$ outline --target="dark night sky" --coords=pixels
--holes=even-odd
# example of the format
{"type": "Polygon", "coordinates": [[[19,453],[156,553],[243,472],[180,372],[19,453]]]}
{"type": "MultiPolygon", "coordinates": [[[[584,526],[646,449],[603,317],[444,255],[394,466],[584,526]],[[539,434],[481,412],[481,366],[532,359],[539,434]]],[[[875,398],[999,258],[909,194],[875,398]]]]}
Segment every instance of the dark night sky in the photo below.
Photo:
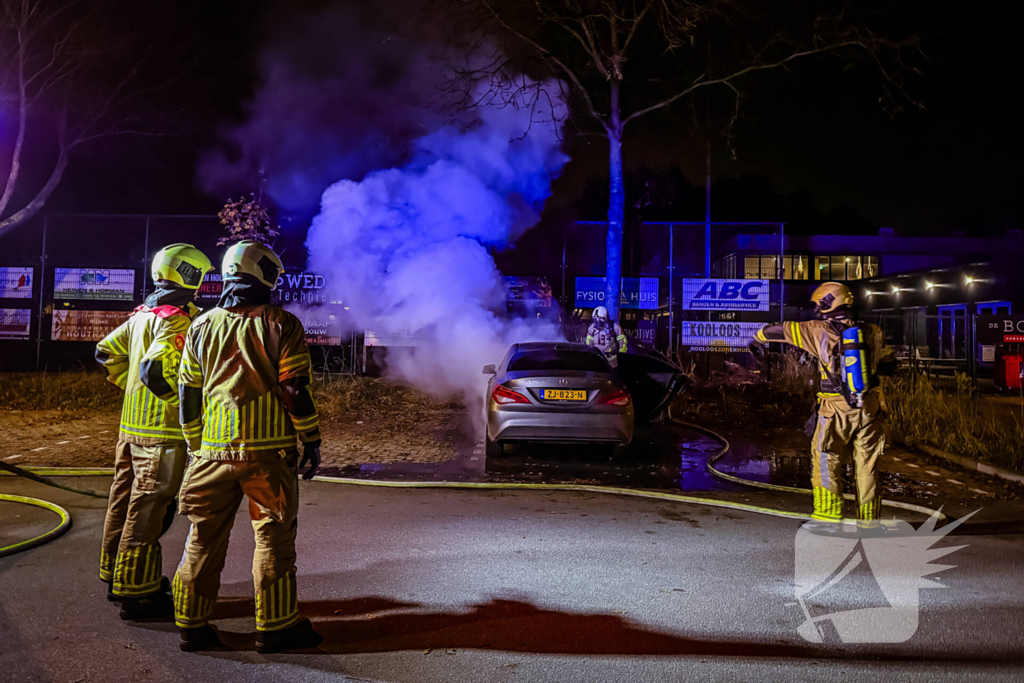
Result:
{"type": "MultiPolygon", "coordinates": [[[[910,95],[926,104],[927,110],[907,110],[890,119],[877,102],[880,90],[877,76],[865,64],[844,72],[833,62],[820,60],[750,83],[735,133],[736,159],[730,161],[721,138],[714,141],[714,176],[757,176],[783,195],[802,193],[824,214],[849,206],[871,226],[886,225],[905,233],[998,231],[1020,226],[1019,115],[1015,106],[1016,28],[997,9],[946,12],[933,3],[904,3],[897,19],[915,26],[929,59],[922,76],[909,82],[910,95]]],[[[171,102],[172,135],[161,139],[108,141],[74,161],[46,209],[58,212],[84,211],[189,213],[215,211],[223,199],[201,192],[196,181],[197,156],[215,142],[219,126],[238,120],[258,78],[257,55],[277,24],[295,12],[296,2],[147,2],[135,25],[153,47],[152,57],[162,69],[174,69],[168,61],[194,64],[157,99],[171,102]]],[[[627,166],[679,167],[694,184],[703,184],[703,142],[694,138],[685,115],[643,123],[626,134],[627,166]]],[[[712,200],[713,219],[782,220],[780,197],[766,198],[749,179],[725,201],[712,200]]],[[[606,163],[604,146],[574,144],[573,159],[556,186],[556,204],[567,206],[580,195],[589,177],[601,175],[606,163]]],[[[701,217],[703,206],[677,206],[681,218],[701,217]]]]}

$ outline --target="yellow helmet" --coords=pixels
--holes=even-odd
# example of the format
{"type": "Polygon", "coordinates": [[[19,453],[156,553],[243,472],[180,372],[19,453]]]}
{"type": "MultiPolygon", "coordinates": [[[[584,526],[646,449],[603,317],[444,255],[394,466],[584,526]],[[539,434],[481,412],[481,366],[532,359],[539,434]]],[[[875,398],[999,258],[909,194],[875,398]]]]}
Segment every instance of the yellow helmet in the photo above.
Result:
{"type": "Polygon", "coordinates": [[[832,282],[827,282],[818,286],[811,295],[811,300],[815,305],[816,312],[826,315],[833,313],[843,306],[853,306],[854,298],[852,291],[842,283],[832,282]]]}
{"type": "Polygon", "coordinates": [[[154,282],[167,281],[188,289],[198,290],[206,273],[214,269],[208,257],[201,251],[192,245],[183,243],[178,243],[164,247],[154,256],[151,266],[151,272],[154,282]]]}
{"type": "Polygon", "coordinates": [[[222,263],[222,275],[226,280],[235,279],[240,275],[250,275],[272,289],[276,288],[279,277],[284,269],[282,262],[276,253],[269,247],[261,243],[250,240],[243,240],[228,247],[222,263]]]}

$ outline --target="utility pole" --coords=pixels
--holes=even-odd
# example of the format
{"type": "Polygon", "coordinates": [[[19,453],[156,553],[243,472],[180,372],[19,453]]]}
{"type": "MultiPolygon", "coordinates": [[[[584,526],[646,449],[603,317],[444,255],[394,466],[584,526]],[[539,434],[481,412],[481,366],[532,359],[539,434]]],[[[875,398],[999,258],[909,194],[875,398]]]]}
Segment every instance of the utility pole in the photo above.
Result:
{"type": "Polygon", "coordinates": [[[706,193],[705,216],[705,278],[711,278],[711,222],[710,213],[711,191],[711,153],[710,130],[710,109],[709,107],[707,121],[708,129],[707,133],[706,166],[706,180],[705,187],[706,193]]]}

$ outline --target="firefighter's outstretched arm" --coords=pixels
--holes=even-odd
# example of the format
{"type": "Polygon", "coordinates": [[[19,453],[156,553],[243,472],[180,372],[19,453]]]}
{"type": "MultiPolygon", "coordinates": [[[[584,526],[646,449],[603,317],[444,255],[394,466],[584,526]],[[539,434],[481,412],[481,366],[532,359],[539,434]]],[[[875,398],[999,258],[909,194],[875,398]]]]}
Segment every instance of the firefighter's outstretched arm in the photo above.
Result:
{"type": "Polygon", "coordinates": [[[123,390],[126,386],[130,365],[129,353],[130,349],[130,327],[128,321],[117,328],[97,344],[95,352],[95,359],[105,368],[107,375],[107,380],[114,384],[123,390]]]}
{"type": "Polygon", "coordinates": [[[807,323],[801,323],[793,321],[785,321],[767,325],[759,330],[754,337],[754,341],[762,345],[771,342],[786,343],[811,353],[815,352],[815,341],[807,323]]]}
{"type": "Polygon", "coordinates": [[[311,372],[311,358],[305,341],[303,328],[299,320],[295,319],[282,327],[281,352],[279,363],[279,382],[282,392],[282,402],[304,447],[303,456],[300,467],[309,465],[309,469],[303,474],[303,479],[310,479],[315,475],[320,463],[320,447],[322,443],[319,427],[319,416],[310,384],[311,372]]]}
{"type": "Polygon", "coordinates": [[[185,440],[191,453],[197,453],[202,445],[203,422],[203,371],[201,363],[196,353],[196,339],[192,329],[186,337],[180,365],[178,381],[179,415],[185,440]]]}

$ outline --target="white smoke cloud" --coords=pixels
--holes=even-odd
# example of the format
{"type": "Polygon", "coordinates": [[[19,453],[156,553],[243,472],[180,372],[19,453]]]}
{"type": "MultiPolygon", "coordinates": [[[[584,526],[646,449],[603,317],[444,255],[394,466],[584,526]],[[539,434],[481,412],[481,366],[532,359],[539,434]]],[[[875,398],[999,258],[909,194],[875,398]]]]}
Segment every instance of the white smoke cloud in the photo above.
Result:
{"type": "Polygon", "coordinates": [[[387,374],[436,394],[461,396],[474,416],[478,414],[486,377],[481,374],[482,365],[498,362],[512,342],[562,338],[556,326],[533,319],[507,320],[504,314],[505,288],[489,250],[506,248],[537,223],[552,182],[569,158],[561,152],[556,126],[563,112],[540,112],[519,102],[480,109],[475,119],[459,127],[447,125],[417,140],[412,161],[405,166],[372,172],[361,181],[341,180],[324,191],[319,215],[314,218],[307,239],[310,270],[325,275],[330,299],[344,301],[355,325],[387,336],[411,331],[419,340],[415,350],[389,350],[387,374]]]}

